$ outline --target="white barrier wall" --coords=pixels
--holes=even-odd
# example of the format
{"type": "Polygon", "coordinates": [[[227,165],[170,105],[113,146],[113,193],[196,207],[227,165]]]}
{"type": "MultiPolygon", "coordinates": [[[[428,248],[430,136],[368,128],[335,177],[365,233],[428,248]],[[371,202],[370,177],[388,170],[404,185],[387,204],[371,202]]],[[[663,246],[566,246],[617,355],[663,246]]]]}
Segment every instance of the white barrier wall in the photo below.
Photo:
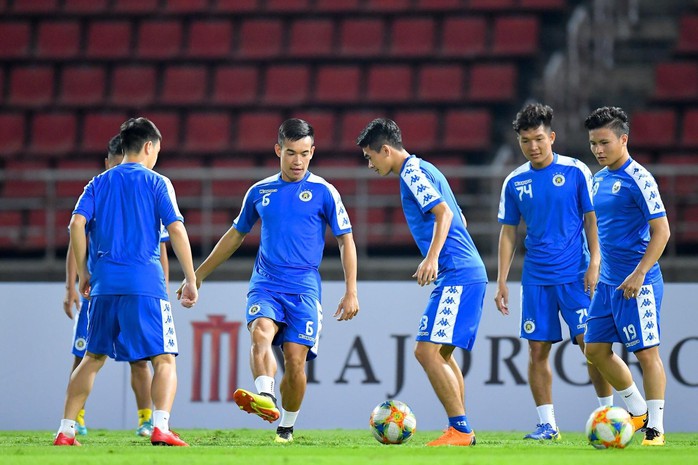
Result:
{"type": "MultiPolygon", "coordinates": [[[[351,322],[337,322],[332,317],[343,291],[343,283],[329,282],[324,285],[324,318],[319,358],[309,366],[309,385],[297,428],[366,428],[369,414],[375,405],[390,396],[408,403],[416,413],[420,430],[436,430],[446,427],[447,418],[412,353],[414,334],[431,288],[421,288],[413,282],[361,282],[359,286],[361,313],[351,322]]],[[[180,351],[178,362],[179,386],[171,421],[175,428],[268,428],[272,426],[238,410],[230,396],[237,386],[254,389],[248,363],[249,337],[245,327],[244,310],[247,282],[204,284],[199,303],[191,310],[173,304],[180,351]]],[[[73,357],[70,351],[72,323],[62,312],[63,285],[56,283],[0,283],[0,294],[5,299],[0,326],[0,351],[3,355],[0,382],[0,430],[25,429],[56,429],[61,417],[66,386],[73,357]]],[[[457,353],[465,372],[467,416],[476,430],[532,430],[538,420],[527,382],[527,344],[518,338],[518,311],[504,318],[493,304],[495,285],[489,284],[478,339],[472,354],[457,353]]],[[[662,354],[668,378],[665,423],[668,431],[698,431],[698,316],[696,299],[698,284],[667,284],[662,311],[662,354]]],[[[579,348],[568,343],[559,343],[553,348],[554,396],[557,421],[562,430],[580,431],[597,402],[579,348]]],[[[88,427],[118,429],[136,428],[136,407],[130,387],[129,364],[109,361],[99,375],[87,404],[88,427]]],[[[511,309],[518,309],[519,284],[511,284],[511,309]]],[[[631,354],[631,368],[640,386],[640,368],[631,354]]]]}

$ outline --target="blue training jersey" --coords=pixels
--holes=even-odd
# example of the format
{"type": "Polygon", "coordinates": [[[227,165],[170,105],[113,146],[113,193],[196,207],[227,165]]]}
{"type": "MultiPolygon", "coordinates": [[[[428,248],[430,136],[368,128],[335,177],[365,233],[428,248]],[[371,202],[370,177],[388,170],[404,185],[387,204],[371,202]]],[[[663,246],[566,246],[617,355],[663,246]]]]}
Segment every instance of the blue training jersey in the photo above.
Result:
{"type": "Polygon", "coordinates": [[[141,295],[167,299],[163,270],[160,261],[160,242],[163,237],[162,229],[176,221],[184,221],[177,205],[174,190],[170,180],[138,163],[124,163],[104,172],[91,180],[78,200],[73,213],[83,215],[87,221],[90,247],[94,247],[92,263],[91,295],[141,295]]]}
{"type": "Polygon", "coordinates": [[[249,233],[255,223],[261,218],[261,240],[250,283],[250,288],[260,288],[272,291],[293,294],[309,294],[321,300],[321,287],[319,269],[324,250],[326,225],[329,225],[334,235],[339,236],[352,232],[350,220],[337,190],[323,178],[308,172],[301,181],[285,182],[279,173],[257,182],[246,193],[240,213],[233,223],[233,227],[243,234],[249,233]]]}
{"type": "Polygon", "coordinates": [[[583,278],[589,263],[589,252],[584,229],[584,214],[594,210],[591,193],[592,177],[590,170],[585,164],[576,159],[554,153],[551,165],[541,169],[534,169],[529,161],[512,172],[504,181],[501,193],[498,215],[498,220],[501,224],[517,226],[522,218],[526,225],[525,252],[522,276],[522,285],[555,285],[575,282],[583,278]]]}
{"type": "Polygon", "coordinates": [[[479,254],[466,228],[466,221],[454,195],[444,175],[432,164],[411,154],[404,162],[400,172],[400,188],[403,211],[412,235],[422,255],[426,256],[433,238],[435,217],[429,210],[444,201],[453,214],[452,220],[447,237],[438,259],[439,272],[435,285],[468,284],[487,282],[486,270],[479,254]]]}
{"type": "MultiPolygon", "coordinates": [[[[651,173],[631,158],[617,170],[610,170],[606,167],[594,175],[594,203],[596,208],[601,255],[600,281],[610,285],[618,286],[632,273],[644,255],[650,239],[649,221],[667,215],[657,185],[651,173]]],[[[646,282],[653,283],[662,278],[659,264],[655,263],[646,276],[646,282]]]]}

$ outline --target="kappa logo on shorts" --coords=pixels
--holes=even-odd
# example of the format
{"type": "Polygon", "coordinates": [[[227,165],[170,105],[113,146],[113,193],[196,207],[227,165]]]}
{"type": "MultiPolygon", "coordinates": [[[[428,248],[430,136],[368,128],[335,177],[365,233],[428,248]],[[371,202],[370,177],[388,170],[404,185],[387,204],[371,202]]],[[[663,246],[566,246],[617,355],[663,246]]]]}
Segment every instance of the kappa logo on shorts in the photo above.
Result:
{"type": "Polygon", "coordinates": [[[251,315],[256,315],[261,310],[261,306],[257,304],[253,304],[255,305],[250,306],[248,310],[248,314],[251,315]]]}
{"type": "Polygon", "coordinates": [[[311,200],[312,198],[312,192],[308,190],[304,190],[306,191],[302,191],[299,195],[300,200],[307,202],[311,200]]]}
{"type": "Polygon", "coordinates": [[[74,345],[75,349],[80,351],[85,350],[86,346],[86,339],[84,338],[77,338],[75,341],[74,345]]]}
{"type": "Polygon", "coordinates": [[[563,174],[561,173],[556,173],[553,177],[552,181],[555,186],[560,187],[564,185],[566,180],[563,174]]]}
{"type": "Polygon", "coordinates": [[[424,314],[421,318],[420,323],[419,330],[422,331],[426,330],[428,325],[428,317],[425,315],[424,314]]]}
{"type": "Polygon", "coordinates": [[[534,332],[536,328],[536,326],[534,320],[525,320],[523,324],[523,329],[525,333],[530,334],[534,332]]]}

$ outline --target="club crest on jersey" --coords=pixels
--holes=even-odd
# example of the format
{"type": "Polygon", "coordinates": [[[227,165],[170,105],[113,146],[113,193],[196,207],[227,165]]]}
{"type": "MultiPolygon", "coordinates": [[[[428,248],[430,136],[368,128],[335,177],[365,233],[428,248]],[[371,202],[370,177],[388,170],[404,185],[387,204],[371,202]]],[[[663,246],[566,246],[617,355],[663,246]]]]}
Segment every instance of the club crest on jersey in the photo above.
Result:
{"type": "Polygon", "coordinates": [[[86,339],[81,337],[76,339],[74,345],[75,349],[81,351],[86,349],[86,339]]]}
{"type": "Polygon", "coordinates": [[[619,192],[621,188],[621,182],[619,181],[617,181],[613,184],[612,189],[612,193],[615,194],[619,192]]]}
{"type": "Polygon", "coordinates": [[[308,190],[304,190],[306,191],[302,191],[299,195],[299,199],[302,201],[307,202],[311,200],[312,198],[312,192],[308,190]]]}
{"type": "Polygon", "coordinates": [[[248,314],[251,315],[256,315],[261,309],[260,305],[256,304],[253,305],[248,308],[248,314]]]}
{"type": "Polygon", "coordinates": [[[525,333],[530,334],[534,332],[536,328],[535,322],[533,320],[529,319],[524,321],[523,325],[523,329],[525,333]]]}
{"type": "Polygon", "coordinates": [[[565,183],[565,178],[563,174],[561,173],[556,173],[553,177],[552,181],[555,186],[560,187],[564,185],[565,183]]]}

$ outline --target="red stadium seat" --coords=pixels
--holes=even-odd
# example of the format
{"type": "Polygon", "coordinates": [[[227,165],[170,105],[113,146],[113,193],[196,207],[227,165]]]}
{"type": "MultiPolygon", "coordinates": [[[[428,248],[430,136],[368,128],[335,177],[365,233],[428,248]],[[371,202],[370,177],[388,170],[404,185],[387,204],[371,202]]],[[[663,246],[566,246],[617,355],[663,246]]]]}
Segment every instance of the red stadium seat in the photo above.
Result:
{"type": "Polygon", "coordinates": [[[566,0],[520,0],[520,9],[526,9],[544,11],[548,11],[563,10],[566,6],[567,3],[566,0]]]}
{"type": "Polygon", "coordinates": [[[261,151],[272,152],[277,139],[278,129],[283,120],[282,115],[275,112],[247,112],[240,115],[238,126],[238,133],[236,138],[239,150],[261,151]]]}
{"type": "Polygon", "coordinates": [[[682,227],[678,236],[677,242],[684,244],[685,243],[691,243],[693,244],[698,243],[698,205],[689,205],[685,206],[681,215],[682,219],[682,227]]]}
{"type": "MultiPolygon", "coordinates": [[[[674,177],[657,177],[657,181],[659,185],[662,196],[669,194],[675,194],[681,197],[687,197],[698,193],[698,175],[682,174],[680,170],[681,166],[694,166],[698,165],[698,153],[688,154],[661,154],[660,163],[663,167],[669,165],[679,167],[679,174],[674,177]]],[[[632,154],[633,159],[637,159],[636,154],[632,154]]]]}
{"type": "Polygon", "coordinates": [[[452,176],[448,176],[449,169],[460,168],[466,164],[459,155],[454,155],[450,156],[446,155],[439,155],[435,156],[429,156],[424,158],[435,166],[446,175],[449,184],[454,193],[457,195],[464,191],[467,180],[459,177],[452,176]]]}
{"type": "Polygon", "coordinates": [[[318,156],[317,151],[310,166],[311,171],[321,176],[333,185],[344,199],[349,196],[355,195],[357,190],[357,183],[356,179],[338,178],[326,170],[343,171],[348,168],[352,168],[365,167],[360,151],[357,149],[356,153],[352,153],[350,157],[334,158],[328,158],[333,156],[329,153],[325,153],[318,156]]]}
{"type": "Polygon", "coordinates": [[[213,100],[219,104],[247,104],[254,103],[257,99],[257,90],[259,79],[259,74],[256,67],[251,66],[235,65],[233,66],[222,66],[216,69],[214,75],[214,81],[213,100]]]}
{"type": "Polygon", "coordinates": [[[485,150],[490,146],[491,140],[491,136],[492,116],[487,110],[451,110],[446,115],[444,128],[445,132],[443,139],[444,148],[460,150],[485,150]]]}
{"type": "Polygon", "coordinates": [[[471,10],[486,10],[490,11],[507,10],[515,10],[515,0],[468,0],[468,8],[471,10]]]}
{"type": "Polygon", "coordinates": [[[538,52],[540,30],[540,26],[538,18],[534,16],[502,16],[495,19],[493,43],[491,52],[496,55],[526,56],[530,55],[534,55],[538,52]]]}
{"type": "Polygon", "coordinates": [[[189,113],[186,120],[186,136],[185,147],[188,151],[195,152],[221,152],[230,149],[231,119],[227,113],[200,113],[189,113]]]}
{"type": "Polygon", "coordinates": [[[24,146],[25,128],[25,118],[24,113],[0,113],[0,147],[3,147],[0,151],[0,157],[11,157],[22,151],[24,146]]]}
{"type": "Polygon", "coordinates": [[[479,102],[512,102],[517,96],[516,88],[517,84],[517,67],[513,64],[503,64],[476,64],[471,68],[470,79],[470,83],[468,95],[469,100],[479,102]]]}
{"type": "Polygon", "coordinates": [[[333,24],[331,20],[321,19],[300,19],[293,21],[291,26],[289,51],[291,56],[300,57],[327,56],[332,53],[333,24]]]}
{"type": "Polygon", "coordinates": [[[687,54],[698,54],[698,14],[684,15],[680,20],[679,35],[677,47],[677,52],[687,54]]]}
{"type": "MultiPolygon", "coordinates": [[[[218,240],[231,226],[237,212],[229,210],[212,210],[210,218],[210,224],[204,224],[203,211],[196,209],[191,209],[184,213],[185,226],[190,239],[193,245],[201,245],[205,237],[213,246],[218,240]]],[[[245,239],[245,244],[249,244],[252,234],[251,232],[245,239]]]]}
{"type": "Polygon", "coordinates": [[[360,110],[356,111],[348,111],[342,116],[340,134],[339,148],[343,150],[356,150],[358,154],[359,149],[356,144],[356,139],[368,123],[377,118],[386,116],[383,111],[373,110],[360,110]]]}
{"type": "Polygon", "coordinates": [[[416,10],[422,10],[426,11],[431,10],[460,10],[463,6],[463,0],[417,0],[416,5],[416,10]]]}
{"type": "Polygon", "coordinates": [[[267,68],[266,79],[266,87],[263,98],[265,102],[274,105],[284,105],[299,104],[304,102],[308,99],[310,76],[310,71],[308,67],[303,65],[290,64],[288,65],[272,65],[267,68]]]}
{"type": "Polygon", "coordinates": [[[17,66],[12,69],[9,81],[9,102],[15,105],[29,107],[44,107],[50,104],[53,98],[53,93],[54,77],[53,68],[49,66],[17,66]]]}
{"type": "Polygon", "coordinates": [[[340,27],[340,55],[361,57],[374,56],[380,55],[383,49],[384,35],[385,26],[382,20],[378,19],[370,19],[364,18],[356,19],[351,19],[343,20],[340,27]]]}
{"type": "Polygon", "coordinates": [[[159,0],[115,0],[113,8],[115,12],[124,13],[138,13],[143,14],[154,13],[158,11],[158,6],[159,0]]]}
{"type": "Polygon", "coordinates": [[[358,10],[359,6],[360,0],[315,0],[315,8],[319,11],[328,11],[337,12],[342,11],[346,12],[358,10]]]}
{"type": "Polygon", "coordinates": [[[282,22],[276,19],[251,19],[243,21],[240,35],[240,43],[239,52],[240,56],[248,58],[268,58],[279,55],[281,51],[282,37],[282,22]]]}
{"type": "Polygon", "coordinates": [[[140,58],[151,58],[158,59],[173,58],[178,56],[181,47],[182,37],[182,26],[179,21],[171,20],[164,21],[158,20],[150,20],[141,22],[138,33],[137,53],[140,58]]]}
{"type": "Polygon", "coordinates": [[[49,210],[33,210],[29,211],[28,222],[22,244],[22,248],[32,250],[46,248],[49,242],[56,247],[67,247],[69,240],[69,234],[68,227],[71,218],[72,210],[64,210],[55,211],[51,227],[49,227],[49,210]]]}
{"type": "Polygon", "coordinates": [[[127,21],[90,21],[88,28],[87,44],[86,55],[91,58],[125,58],[130,55],[131,47],[131,24],[127,21]]]}
{"type": "Polygon", "coordinates": [[[232,25],[230,21],[224,20],[217,20],[215,21],[195,21],[190,25],[189,42],[186,51],[187,55],[194,57],[219,57],[224,58],[228,56],[231,50],[232,30],[232,25]]]}
{"type": "Polygon", "coordinates": [[[14,11],[21,13],[46,13],[50,14],[55,13],[58,9],[57,4],[57,0],[14,0],[14,11]]]}
{"type": "Polygon", "coordinates": [[[295,113],[291,116],[302,119],[306,121],[313,126],[314,132],[314,138],[316,149],[316,153],[320,153],[321,157],[327,156],[334,147],[336,142],[335,131],[336,122],[334,113],[322,110],[306,110],[295,113]]]}
{"type": "Polygon", "coordinates": [[[95,66],[81,66],[77,67],[67,67],[63,68],[61,89],[59,100],[62,104],[80,106],[86,106],[95,105],[103,102],[104,98],[105,88],[104,90],[106,73],[104,68],[95,66]]]}
{"type": "Polygon", "coordinates": [[[430,18],[406,18],[394,20],[392,28],[392,39],[390,51],[391,55],[396,56],[431,56],[434,52],[434,39],[435,28],[434,21],[430,18]]]}
{"type": "Polygon", "coordinates": [[[154,100],[156,81],[156,71],[154,67],[150,66],[135,66],[128,65],[115,68],[112,75],[112,83],[111,102],[117,106],[130,107],[140,107],[150,105],[154,100]]]}
{"type": "Polygon", "coordinates": [[[70,21],[47,21],[39,23],[36,50],[37,57],[46,58],[67,58],[74,57],[78,54],[80,43],[80,26],[78,22],[70,21]]]}
{"type": "Polygon", "coordinates": [[[151,120],[158,128],[163,138],[162,143],[162,148],[161,152],[167,153],[169,151],[178,148],[181,141],[183,133],[180,129],[180,118],[176,112],[150,112],[146,111],[141,115],[151,120]]]}
{"type": "Polygon", "coordinates": [[[655,87],[654,98],[658,100],[671,101],[694,101],[698,100],[698,63],[694,62],[670,62],[670,63],[658,63],[655,68],[655,87]]]}
{"type": "Polygon", "coordinates": [[[208,9],[209,0],[165,0],[165,11],[169,12],[178,13],[193,13],[206,12],[208,9]]]}
{"type": "Polygon", "coordinates": [[[248,12],[252,12],[257,11],[259,0],[218,0],[214,3],[216,11],[223,12],[230,12],[235,13],[248,12]]]}
{"type": "Polygon", "coordinates": [[[206,68],[202,66],[174,66],[166,69],[164,75],[164,80],[161,98],[161,103],[178,105],[200,103],[204,101],[206,90],[206,68]]]}
{"type": "Polygon", "coordinates": [[[4,38],[0,42],[0,58],[17,58],[27,56],[29,52],[31,41],[31,32],[29,22],[24,22],[18,21],[0,23],[0,37],[4,38]]]}
{"type": "Polygon", "coordinates": [[[267,0],[266,5],[267,11],[274,12],[290,12],[294,11],[299,12],[303,12],[309,9],[309,0],[267,0]]]}
{"type": "Polygon", "coordinates": [[[156,171],[162,174],[170,179],[175,190],[175,193],[178,199],[185,197],[196,197],[200,196],[202,191],[200,179],[189,179],[187,173],[189,170],[202,168],[203,164],[200,160],[194,157],[185,160],[177,159],[169,159],[165,157],[163,160],[159,161],[156,167],[156,171]]]}
{"type": "Polygon", "coordinates": [[[22,161],[8,160],[5,165],[5,174],[7,177],[3,183],[2,197],[9,198],[40,198],[46,196],[46,184],[44,180],[38,179],[27,179],[32,174],[36,176],[36,172],[48,169],[48,162],[36,160],[28,161],[22,161]]]}
{"type": "Polygon", "coordinates": [[[698,148],[698,108],[693,108],[686,111],[683,116],[682,125],[681,146],[691,148],[698,148]]]}
{"type": "Polygon", "coordinates": [[[676,113],[672,110],[646,110],[644,111],[637,111],[633,113],[630,119],[630,123],[631,131],[629,141],[632,147],[639,149],[651,149],[666,148],[674,146],[676,142],[677,124],[677,120],[676,113]]]}
{"type": "Polygon", "coordinates": [[[446,56],[471,57],[483,55],[485,53],[487,34],[487,22],[484,17],[455,17],[453,18],[445,18],[443,26],[443,38],[441,48],[441,53],[446,56]]]}
{"type": "MultiPolygon", "coordinates": [[[[217,198],[224,197],[243,197],[253,182],[253,180],[227,179],[214,179],[212,182],[212,195],[217,198]]],[[[213,160],[212,168],[217,172],[222,169],[229,169],[250,168],[254,167],[254,161],[250,158],[221,158],[213,160]]],[[[232,225],[232,216],[229,221],[232,225]]]]}
{"type": "Polygon", "coordinates": [[[84,171],[85,175],[79,179],[71,180],[57,180],[55,193],[57,197],[62,198],[77,199],[82,193],[86,185],[93,177],[101,172],[105,169],[103,161],[104,157],[100,158],[94,157],[94,160],[85,160],[67,159],[59,160],[56,166],[56,171],[59,175],[62,173],[73,173],[77,171],[84,171]]]}
{"type": "Polygon", "coordinates": [[[386,65],[374,65],[369,70],[367,80],[368,82],[367,95],[369,102],[398,102],[411,100],[412,94],[412,70],[410,66],[398,64],[388,64],[386,65]]]}
{"type": "Polygon", "coordinates": [[[108,0],[65,0],[64,7],[65,11],[70,13],[85,14],[98,14],[107,11],[107,6],[108,0]]]}
{"type": "Polygon", "coordinates": [[[20,240],[22,225],[22,211],[11,210],[9,211],[0,211],[0,248],[5,249],[12,249],[20,244],[20,240]]]}
{"type": "Polygon", "coordinates": [[[418,100],[427,102],[436,101],[448,102],[460,100],[464,94],[464,75],[463,66],[458,64],[445,64],[443,65],[424,65],[419,69],[418,88],[418,100]]]}
{"type": "Polygon", "coordinates": [[[329,103],[338,103],[355,102],[359,99],[360,69],[356,66],[331,65],[320,67],[316,78],[315,91],[315,97],[318,102],[329,103]]]}
{"type": "Polygon", "coordinates": [[[69,113],[40,113],[34,115],[32,122],[31,143],[31,150],[37,154],[59,156],[66,156],[72,153],[75,149],[75,142],[77,126],[75,114],[69,113]]]}
{"type": "Polygon", "coordinates": [[[127,120],[126,114],[120,113],[106,113],[101,112],[97,113],[90,113],[84,116],[83,124],[81,132],[82,138],[81,148],[83,152],[95,152],[106,156],[108,143],[113,137],[119,133],[121,124],[127,120]]]}
{"type": "Polygon", "coordinates": [[[411,6],[411,0],[367,0],[366,8],[372,12],[399,12],[409,10],[411,6]]]}
{"type": "Polygon", "coordinates": [[[417,152],[435,149],[437,144],[439,117],[435,112],[430,110],[408,110],[395,113],[394,118],[401,130],[403,138],[403,142],[410,151],[417,152]]]}

